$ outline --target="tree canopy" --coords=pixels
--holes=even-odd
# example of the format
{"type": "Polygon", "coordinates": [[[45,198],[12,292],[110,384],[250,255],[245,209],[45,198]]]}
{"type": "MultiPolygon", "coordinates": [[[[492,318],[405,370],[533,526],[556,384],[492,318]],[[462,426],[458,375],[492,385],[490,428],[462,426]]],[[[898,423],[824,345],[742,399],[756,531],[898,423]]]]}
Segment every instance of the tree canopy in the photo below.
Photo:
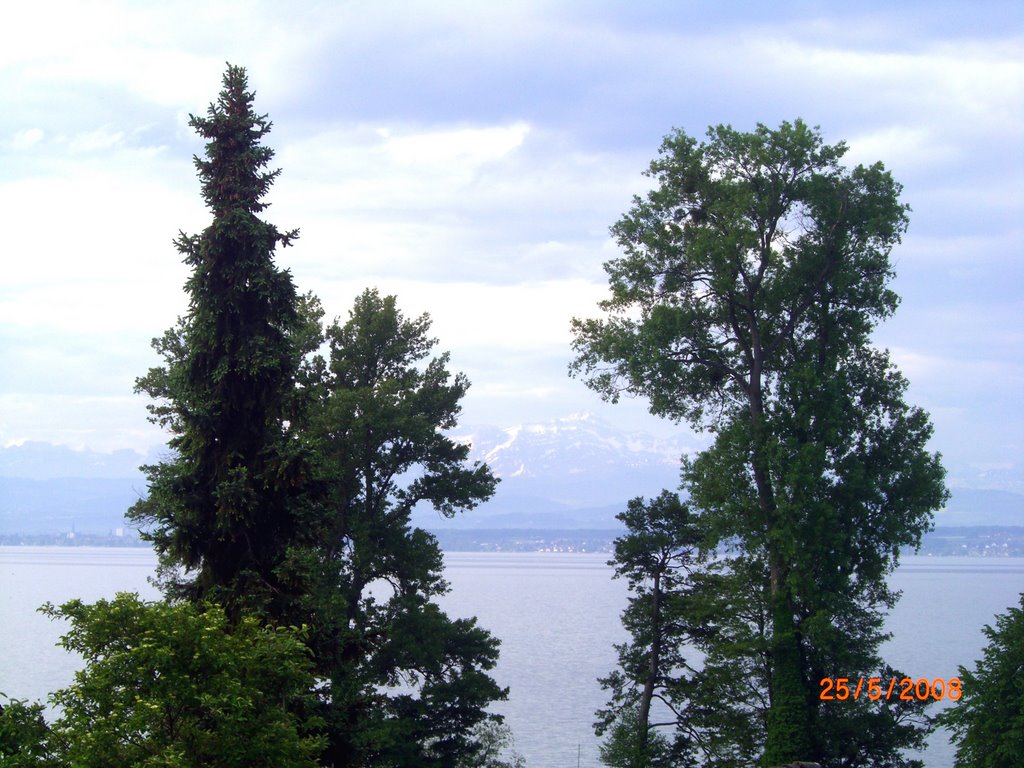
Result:
{"type": "Polygon", "coordinates": [[[52,619],[71,622],[59,645],[82,658],[84,665],[70,685],[49,695],[57,716],[51,726],[43,719],[43,706],[15,700],[0,708],[0,766],[7,768],[105,768],[113,765],[184,768],[201,765],[241,768],[245,766],[288,766],[304,768],[317,767],[323,739],[314,711],[312,665],[302,629],[264,626],[251,615],[232,623],[219,605],[140,601],[137,595],[124,593],[88,606],[77,599],[58,607],[48,604],[40,609],[52,619]]]}
{"type": "MultiPolygon", "coordinates": [[[[59,764],[52,752],[49,740],[49,728],[43,715],[44,707],[41,703],[32,703],[17,699],[7,699],[5,704],[0,704],[0,768],[56,768],[59,764]]],[[[0,698],[6,698],[1,692],[0,698]]]]}
{"type": "Polygon", "coordinates": [[[701,633],[701,622],[694,599],[699,592],[699,553],[700,533],[677,494],[664,491],[655,499],[634,498],[617,518],[626,525],[627,532],[614,541],[614,578],[625,578],[632,593],[621,620],[632,641],[615,646],[620,668],[600,682],[612,694],[609,708],[598,713],[597,735],[609,734],[601,752],[604,764],[618,768],[682,768],[693,763],[686,748],[686,736],[669,738],[663,734],[665,725],[674,724],[687,700],[682,696],[696,660],[688,657],[693,639],[701,633]],[[661,709],[653,718],[652,709],[661,709]]]}
{"type": "Polygon", "coordinates": [[[940,715],[940,722],[952,731],[952,739],[956,746],[956,768],[994,768],[1019,764],[1024,751],[1024,592],[1017,605],[1009,607],[1007,612],[996,617],[996,627],[985,625],[983,631],[989,642],[972,671],[960,666],[959,673],[961,695],[955,706],[940,715]]]}
{"type": "Polygon", "coordinates": [[[393,764],[407,766],[448,766],[471,761],[484,748],[475,737],[490,702],[506,695],[487,673],[496,663],[498,642],[472,620],[448,618],[434,600],[448,591],[440,549],[432,535],[411,525],[410,516],[417,504],[429,504],[442,515],[451,516],[492,496],[497,482],[485,464],[467,464],[469,448],[442,433],[456,424],[468,380],[447,370],[448,354],[429,357],[437,342],[429,336],[430,316],[406,319],[394,299],[369,288],[356,298],[346,323],[335,322],[325,330],[330,358],[313,358],[302,375],[309,398],[300,432],[310,447],[315,481],[324,489],[317,516],[309,518],[318,542],[313,563],[320,580],[319,620],[313,640],[322,675],[329,680],[331,741],[328,758],[335,765],[393,764]]]}
{"type": "MultiPolygon", "coordinates": [[[[898,747],[919,741],[920,729],[896,724],[881,711],[826,711],[817,698],[817,682],[827,675],[853,676],[881,668],[882,614],[895,601],[885,582],[902,546],[916,545],[946,496],[940,459],[925,449],[932,431],[926,413],[903,402],[907,382],[870,340],[873,328],[896,309],[890,254],[907,225],[907,207],[899,202],[900,187],[881,164],[843,168],[844,144],[826,145],[819,132],[798,121],[744,133],[719,125],[701,143],[679,130],[667,137],[649,171],[655,187],[611,228],[624,254],[606,264],[611,292],[604,319],[574,320],[575,373],[611,402],[624,393],[647,397],[652,412],[713,433],[713,446],[683,464],[683,484],[703,531],[703,549],[731,554],[709,566],[719,579],[718,640],[709,641],[703,675],[719,675],[715,714],[736,723],[731,744],[702,747],[714,765],[876,758],[879,748],[899,766],[898,747]],[[756,682],[726,691],[731,669],[756,682]],[[845,728],[847,718],[862,718],[862,728],[845,728]],[[738,733],[756,735],[747,745],[738,733]],[[881,734],[899,732],[897,743],[881,734]]],[[[701,731],[709,738],[728,732],[709,726],[701,731]]]]}
{"type": "Polygon", "coordinates": [[[288,272],[274,265],[275,250],[296,238],[261,219],[265,196],[279,171],[266,170],[274,152],[262,144],[271,123],[255,112],[244,69],[229,66],[220,97],[204,118],[192,117],[191,125],[208,140],[204,158],[195,160],[213,222],[198,236],[181,235],[175,244],[193,270],[186,284],[190,311],[153,344],[165,362],[137,381],[137,389],[153,397],[152,418],[170,431],[171,456],[148,469],[149,495],[130,511],[161,554],[161,580],[169,598],[220,604],[234,622],[251,615],[277,626],[304,626],[316,677],[317,715],[326,735],[324,765],[454,766],[487,751],[479,736],[500,719],[486,713],[488,704],[506,694],[487,673],[496,664],[498,641],[471,619],[450,620],[435,602],[447,590],[439,547],[431,534],[410,525],[411,511],[422,502],[449,517],[493,495],[496,481],[486,466],[467,462],[469,448],[443,434],[455,425],[469,381],[447,371],[448,355],[430,357],[429,316],[406,320],[394,299],[369,289],[356,299],[348,322],[322,327],[323,310],[315,297],[297,295],[288,272]]]}
{"type": "Polygon", "coordinates": [[[180,234],[175,245],[193,271],[185,286],[190,309],[177,325],[153,343],[166,362],[138,380],[136,388],[157,401],[149,407],[155,421],[170,430],[171,458],[148,468],[149,496],[131,508],[130,517],[145,526],[165,567],[169,593],[199,600],[211,597],[227,605],[232,616],[249,609],[284,618],[287,598],[275,572],[287,544],[299,537],[297,498],[301,493],[304,469],[301,453],[288,431],[289,409],[298,357],[294,335],[298,323],[297,296],[289,273],[274,265],[275,248],[291,244],[297,232],[284,233],[257,216],[267,207],[263,199],[279,172],[265,170],[274,152],[261,144],[272,124],[255,112],[244,69],[228,66],[222,92],[205,117],[191,116],[190,125],[207,140],[205,158],[195,158],[204,197],[214,220],[200,235],[180,234]]]}
{"type": "Polygon", "coordinates": [[[50,698],[61,710],[48,738],[61,763],[85,768],[118,765],[190,768],[197,765],[314,768],[322,745],[313,721],[302,716],[311,709],[312,664],[300,630],[264,627],[251,615],[232,625],[219,605],[140,601],[136,595],[120,594],[113,601],[101,600],[90,606],[76,600],[44,610],[51,618],[71,620],[71,629],[61,638],[63,648],[81,655],[86,665],[70,687],[58,691],[50,698]]]}

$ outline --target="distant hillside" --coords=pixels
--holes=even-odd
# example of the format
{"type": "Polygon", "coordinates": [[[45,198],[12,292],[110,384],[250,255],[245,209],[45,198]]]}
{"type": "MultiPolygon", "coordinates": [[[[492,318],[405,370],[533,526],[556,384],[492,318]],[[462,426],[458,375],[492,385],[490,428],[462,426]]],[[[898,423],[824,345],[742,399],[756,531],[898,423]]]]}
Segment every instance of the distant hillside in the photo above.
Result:
{"type": "Polygon", "coordinates": [[[945,509],[936,513],[936,526],[1024,526],[1024,495],[998,490],[978,490],[954,487],[950,501],[945,509]]]}
{"type": "Polygon", "coordinates": [[[545,423],[518,425],[502,429],[494,427],[467,428],[454,433],[458,440],[472,445],[471,459],[485,461],[501,480],[496,497],[471,512],[449,521],[440,521],[431,510],[417,511],[415,519],[423,527],[466,528],[588,528],[620,528],[615,516],[631,497],[657,495],[662,489],[678,487],[680,459],[697,448],[676,439],[657,438],[642,432],[624,432],[589,414],[581,414],[545,423]]]}
{"type": "MultiPolygon", "coordinates": [[[[495,499],[449,521],[427,507],[415,510],[414,524],[435,531],[494,529],[547,530],[612,530],[621,527],[615,517],[635,495],[653,496],[665,488],[677,488],[680,457],[699,448],[681,441],[619,430],[587,414],[541,424],[525,424],[507,428],[481,427],[457,431],[455,438],[472,445],[471,458],[486,461],[501,479],[495,499]]],[[[123,525],[123,512],[146,491],[138,466],[157,459],[128,451],[105,454],[37,443],[0,449],[0,534],[21,533],[44,534],[70,531],[103,534],[123,525]]],[[[936,514],[937,526],[1024,526],[1024,495],[1005,491],[956,488],[948,507],[936,514]]]]}
{"type": "Polygon", "coordinates": [[[13,478],[43,480],[62,478],[107,479],[142,478],[139,465],[156,462],[158,456],[155,452],[148,456],[126,449],[107,453],[85,450],[75,450],[65,446],[28,441],[18,445],[0,448],[0,478],[13,478]]]}
{"type": "Polygon", "coordinates": [[[146,491],[142,478],[105,478],[97,479],[69,478],[40,480],[0,477],[0,534],[42,534],[75,531],[86,533],[104,534],[125,526],[124,513],[146,491]]]}

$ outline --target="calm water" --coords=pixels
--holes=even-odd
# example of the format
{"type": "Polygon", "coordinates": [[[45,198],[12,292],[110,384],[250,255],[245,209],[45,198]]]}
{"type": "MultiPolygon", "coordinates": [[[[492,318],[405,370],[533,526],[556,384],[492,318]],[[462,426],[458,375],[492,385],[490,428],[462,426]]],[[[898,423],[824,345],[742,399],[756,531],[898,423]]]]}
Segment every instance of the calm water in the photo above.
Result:
{"type": "MultiPolygon", "coordinates": [[[[581,766],[597,766],[597,743],[592,733],[593,711],[606,702],[595,678],[608,674],[616,661],[611,644],[626,639],[617,618],[628,596],[621,580],[611,581],[605,555],[537,553],[447,553],[447,575],[454,591],[445,600],[445,609],[454,616],[477,616],[481,624],[502,639],[502,652],[496,678],[511,688],[510,701],[499,707],[515,733],[517,747],[533,768],[551,768],[581,766]]],[[[158,595],[147,583],[156,561],[151,551],[138,549],[0,547],[0,691],[18,698],[38,699],[69,682],[78,662],[53,645],[63,629],[33,610],[48,600],[56,604],[75,597],[90,601],[128,590],[152,598],[158,595]]],[[[1024,586],[1024,559],[926,558],[906,558],[893,582],[905,595],[888,622],[894,639],[885,647],[886,660],[912,677],[955,677],[958,665],[972,666],[985,642],[980,628],[1016,602],[1024,586]]],[[[925,756],[928,768],[952,768],[952,755],[947,742],[939,734],[925,756]]]]}

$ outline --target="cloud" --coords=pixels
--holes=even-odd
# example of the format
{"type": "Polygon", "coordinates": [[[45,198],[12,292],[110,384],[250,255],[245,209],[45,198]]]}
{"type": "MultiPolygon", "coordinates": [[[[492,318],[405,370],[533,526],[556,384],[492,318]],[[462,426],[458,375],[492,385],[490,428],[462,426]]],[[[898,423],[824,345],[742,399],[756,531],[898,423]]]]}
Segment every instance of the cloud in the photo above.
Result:
{"type": "MultiPolygon", "coordinates": [[[[49,175],[0,183],[0,208],[11,223],[5,232],[5,251],[13,256],[6,268],[4,285],[0,290],[0,315],[6,323],[52,326],[53,315],[46,309],[61,299],[59,310],[75,328],[92,327],[97,330],[110,330],[113,326],[91,313],[72,317],[77,302],[63,303],[70,296],[44,295],[66,288],[87,297],[90,288],[101,291],[103,285],[124,286],[142,302],[160,303],[159,295],[167,291],[167,280],[176,275],[175,283],[182,284],[185,276],[171,242],[178,230],[206,225],[202,204],[195,194],[187,195],[169,185],[166,164],[152,161],[143,172],[138,154],[128,153],[117,162],[108,154],[102,167],[65,165],[63,177],[49,175]]],[[[129,327],[139,321],[125,316],[123,300],[109,303],[100,313],[109,319],[121,314],[120,327],[129,327]]],[[[136,298],[128,295],[129,304],[136,298]]]]}
{"type": "Polygon", "coordinates": [[[434,176],[455,170],[457,176],[474,175],[484,163],[500,159],[521,146],[529,130],[529,125],[520,122],[506,126],[438,130],[395,137],[390,129],[384,128],[378,132],[384,141],[380,151],[395,165],[416,169],[434,176]]]}
{"type": "Polygon", "coordinates": [[[489,166],[514,153],[523,143],[530,129],[524,122],[506,125],[463,127],[446,127],[417,130],[402,126],[358,126],[332,130],[287,143],[276,160],[288,171],[279,188],[278,195],[290,194],[302,197],[303,210],[339,212],[379,209],[407,213],[448,207],[476,184],[489,166]]]}
{"type": "MultiPolygon", "coordinates": [[[[186,123],[215,97],[226,60],[247,66],[259,109],[276,121],[268,141],[282,170],[266,218],[281,228],[300,227],[301,240],[276,256],[302,290],[316,290],[330,314],[344,314],[358,291],[370,284],[397,295],[406,313],[432,312],[437,336],[475,383],[468,407],[518,421],[554,417],[592,394],[566,376],[569,316],[594,316],[607,282],[600,264],[618,253],[607,229],[650,184],[640,174],[674,125],[700,138],[708,125],[727,122],[742,130],[799,116],[822,127],[827,141],[848,140],[850,163],[884,161],[913,207],[910,233],[894,254],[903,306],[877,334],[911,373],[912,392],[940,410],[945,441],[963,443],[1020,424],[996,412],[1016,403],[1024,323],[1019,297],[1024,117],[1024,44],[1019,3],[989,3],[984,13],[962,2],[851,5],[787,4],[737,9],[721,3],[450,3],[298,4],[284,11],[276,2],[55,3],[16,6],[5,17],[10,33],[0,49],[0,207],[5,219],[5,278],[0,288],[0,355],[3,361],[3,415],[17,407],[18,437],[106,440],[91,408],[107,416],[113,433],[132,441],[119,398],[153,360],[147,343],[185,309],[185,269],[170,242],[179,229],[198,233],[208,222],[190,157],[203,147],[186,123]]],[[[609,410],[640,419],[642,402],[609,410]]]]}
{"type": "Polygon", "coordinates": [[[303,229],[295,267],[315,279],[333,280],[342,275],[446,281],[450,280],[504,283],[599,276],[608,227],[627,205],[630,189],[641,185],[641,162],[630,156],[585,154],[566,147],[564,138],[541,134],[522,123],[414,129],[400,126],[356,126],[315,134],[284,146],[277,159],[285,170],[274,192],[273,221],[303,229]]]}
{"type": "Polygon", "coordinates": [[[895,347],[889,350],[894,363],[910,380],[920,385],[927,385],[932,389],[945,389],[948,398],[949,391],[942,383],[956,381],[956,391],[964,400],[973,399],[979,394],[987,392],[991,395],[995,386],[1004,391],[1020,391],[1024,384],[1024,362],[986,359],[967,359],[960,357],[949,357],[914,349],[895,347]]]}
{"type": "Polygon", "coordinates": [[[30,128],[16,132],[10,142],[10,147],[15,151],[20,151],[28,149],[34,146],[43,140],[45,134],[43,130],[38,128],[30,128]]]}
{"type": "Polygon", "coordinates": [[[122,144],[125,136],[124,131],[114,131],[108,128],[102,128],[96,130],[78,134],[72,137],[68,142],[70,151],[78,153],[88,153],[112,149],[122,144]]]}
{"type": "Polygon", "coordinates": [[[1013,300],[1004,302],[981,296],[978,291],[965,291],[950,297],[943,296],[941,301],[928,302],[918,298],[898,310],[875,334],[876,341],[882,346],[904,351],[923,350],[947,360],[954,366],[966,361],[987,360],[997,361],[1005,365],[1024,365],[1024,355],[1006,355],[1007,349],[1020,349],[1024,344],[1024,305],[1019,292],[1010,288],[1007,292],[1013,300]],[[906,344],[909,339],[916,340],[914,345],[906,344]]]}
{"type": "Polygon", "coordinates": [[[904,126],[892,125],[876,131],[851,137],[848,141],[850,149],[846,159],[850,162],[870,164],[881,158],[894,158],[895,162],[903,168],[912,167],[918,168],[944,164],[959,159],[960,152],[957,146],[936,136],[934,128],[922,126],[904,126]]]}
{"type": "Polygon", "coordinates": [[[432,334],[440,339],[440,346],[496,355],[509,353],[524,354],[533,351],[541,358],[555,350],[560,358],[568,361],[571,336],[569,328],[572,317],[593,315],[596,311],[596,303],[606,295],[605,286],[582,280],[557,280],[515,283],[507,285],[451,281],[443,282],[388,278],[368,284],[351,279],[330,283],[316,291],[330,315],[339,315],[343,323],[355,296],[366,287],[376,287],[382,294],[397,295],[399,308],[409,317],[429,313],[433,321],[432,334]]]}

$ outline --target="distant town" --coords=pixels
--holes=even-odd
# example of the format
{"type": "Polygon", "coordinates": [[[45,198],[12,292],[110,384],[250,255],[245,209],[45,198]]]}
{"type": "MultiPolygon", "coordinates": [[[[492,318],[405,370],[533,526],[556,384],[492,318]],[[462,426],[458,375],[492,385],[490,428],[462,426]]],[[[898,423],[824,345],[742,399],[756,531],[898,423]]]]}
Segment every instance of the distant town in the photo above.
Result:
{"type": "MultiPolygon", "coordinates": [[[[445,551],[462,552],[549,552],[572,553],[611,553],[619,531],[602,529],[588,530],[571,529],[559,530],[529,529],[479,529],[433,531],[445,551]]],[[[918,556],[1024,557],[1024,526],[973,526],[969,527],[940,527],[924,536],[918,556]]],[[[83,546],[106,547],[147,547],[149,542],[141,540],[136,531],[128,528],[118,528],[105,534],[85,533],[73,531],[56,534],[0,534],[0,546],[83,546]]],[[[906,549],[903,554],[914,554],[912,550],[906,549]]]]}

